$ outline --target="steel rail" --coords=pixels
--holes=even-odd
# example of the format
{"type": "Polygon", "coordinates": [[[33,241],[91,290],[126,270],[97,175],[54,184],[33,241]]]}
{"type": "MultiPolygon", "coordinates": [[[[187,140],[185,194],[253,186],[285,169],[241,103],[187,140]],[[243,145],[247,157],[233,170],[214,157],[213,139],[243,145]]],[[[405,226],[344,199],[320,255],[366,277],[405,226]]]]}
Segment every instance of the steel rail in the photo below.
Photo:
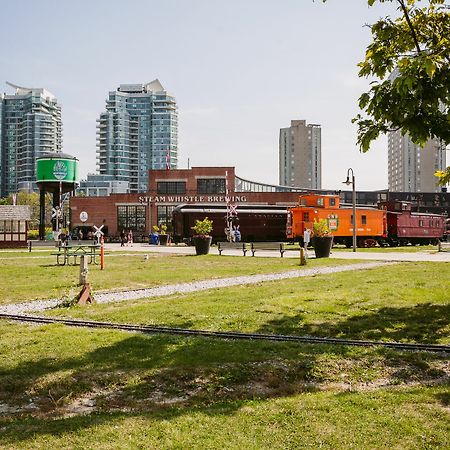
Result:
{"type": "Polygon", "coordinates": [[[69,326],[93,328],[114,329],[124,331],[137,332],[151,334],[155,334],[159,333],[227,339],[252,340],[263,340],[289,342],[299,342],[311,344],[342,345],[367,347],[372,346],[385,347],[400,350],[409,350],[435,352],[445,352],[450,353],[450,345],[391,342],[348,339],[306,336],[286,335],[254,333],[236,332],[231,331],[227,332],[201,330],[145,325],[138,325],[86,320],[58,318],[32,315],[12,314],[0,313],[1,319],[35,323],[48,324],[60,323],[69,326]]]}

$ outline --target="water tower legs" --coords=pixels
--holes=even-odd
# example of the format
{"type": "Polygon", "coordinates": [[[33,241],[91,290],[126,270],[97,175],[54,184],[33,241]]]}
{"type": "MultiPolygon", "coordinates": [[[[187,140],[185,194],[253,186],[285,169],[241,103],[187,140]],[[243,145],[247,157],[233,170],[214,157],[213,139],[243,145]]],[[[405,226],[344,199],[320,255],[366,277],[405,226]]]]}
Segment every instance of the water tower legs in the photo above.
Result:
{"type": "Polygon", "coordinates": [[[45,191],[42,189],[40,189],[40,209],[39,230],[39,239],[44,241],[45,237],[45,191]]]}

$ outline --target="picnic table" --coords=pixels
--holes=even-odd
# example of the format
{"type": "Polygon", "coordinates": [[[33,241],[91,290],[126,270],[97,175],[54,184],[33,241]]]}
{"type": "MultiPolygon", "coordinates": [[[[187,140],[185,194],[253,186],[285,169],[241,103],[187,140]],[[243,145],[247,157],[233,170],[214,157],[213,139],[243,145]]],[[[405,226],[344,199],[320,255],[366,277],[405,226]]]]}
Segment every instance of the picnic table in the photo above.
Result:
{"type": "Polygon", "coordinates": [[[93,242],[95,241],[84,242],[70,241],[65,245],[58,245],[58,252],[54,253],[58,265],[65,265],[71,263],[71,257],[73,260],[73,264],[76,265],[77,263],[77,258],[81,256],[88,256],[88,263],[98,264],[97,258],[100,254],[100,244],[93,242]]]}

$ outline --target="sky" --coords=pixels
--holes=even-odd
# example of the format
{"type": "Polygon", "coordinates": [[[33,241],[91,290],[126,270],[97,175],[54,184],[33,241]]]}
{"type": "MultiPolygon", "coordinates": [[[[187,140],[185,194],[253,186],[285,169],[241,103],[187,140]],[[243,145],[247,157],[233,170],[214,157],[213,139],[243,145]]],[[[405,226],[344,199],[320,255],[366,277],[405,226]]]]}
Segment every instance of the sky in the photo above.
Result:
{"type": "Polygon", "coordinates": [[[369,86],[369,80],[359,78],[357,64],[364,59],[365,49],[371,39],[370,29],[366,26],[387,15],[394,17],[399,15],[391,3],[367,7],[367,0],[269,0],[126,0],[57,0],[0,0],[0,91],[12,93],[5,81],[27,87],[43,87],[55,95],[62,107],[63,133],[63,151],[79,158],[82,178],[96,171],[96,120],[104,109],[108,92],[125,83],[145,83],[158,78],[166,90],[176,98],[179,110],[179,168],[198,166],[235,166],[237,175],[248,180],[278,184],[278,140],[280,128],[288,127],[291,120],[300,119],[322,126],[322,189],[343,189],[348,167],[354,170],[357,190],[387,189],[387,138],[377,140],[367,154],[361,154],[356,143],[356,127],[350,121],[358,112],[357,99],[369,86]]]}

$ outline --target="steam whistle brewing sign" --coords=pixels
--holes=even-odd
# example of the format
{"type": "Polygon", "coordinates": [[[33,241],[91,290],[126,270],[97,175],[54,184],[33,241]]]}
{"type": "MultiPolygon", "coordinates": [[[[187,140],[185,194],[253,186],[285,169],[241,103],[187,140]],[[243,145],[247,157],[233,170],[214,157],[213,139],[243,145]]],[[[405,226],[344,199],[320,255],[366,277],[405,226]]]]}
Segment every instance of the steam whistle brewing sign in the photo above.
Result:
{"type": "Polygon", "coordinates": [[[53,176],[58,180],[62,180],[66,177],[68,172],[66,166],[63,161],[58,160],[54,163],[53,170],[53,176]]]}
{"type": "Polygon", "coordinates": [[[163,196],[139,196],[139,203],[145,203],[149,204],[154,203],[209,203],[247,203],[247,197],[243,195],[239,196],[235,195],[229,196],[218,195],[210,196],[201,196],[197,195],[193,196],[163,196]]]}

